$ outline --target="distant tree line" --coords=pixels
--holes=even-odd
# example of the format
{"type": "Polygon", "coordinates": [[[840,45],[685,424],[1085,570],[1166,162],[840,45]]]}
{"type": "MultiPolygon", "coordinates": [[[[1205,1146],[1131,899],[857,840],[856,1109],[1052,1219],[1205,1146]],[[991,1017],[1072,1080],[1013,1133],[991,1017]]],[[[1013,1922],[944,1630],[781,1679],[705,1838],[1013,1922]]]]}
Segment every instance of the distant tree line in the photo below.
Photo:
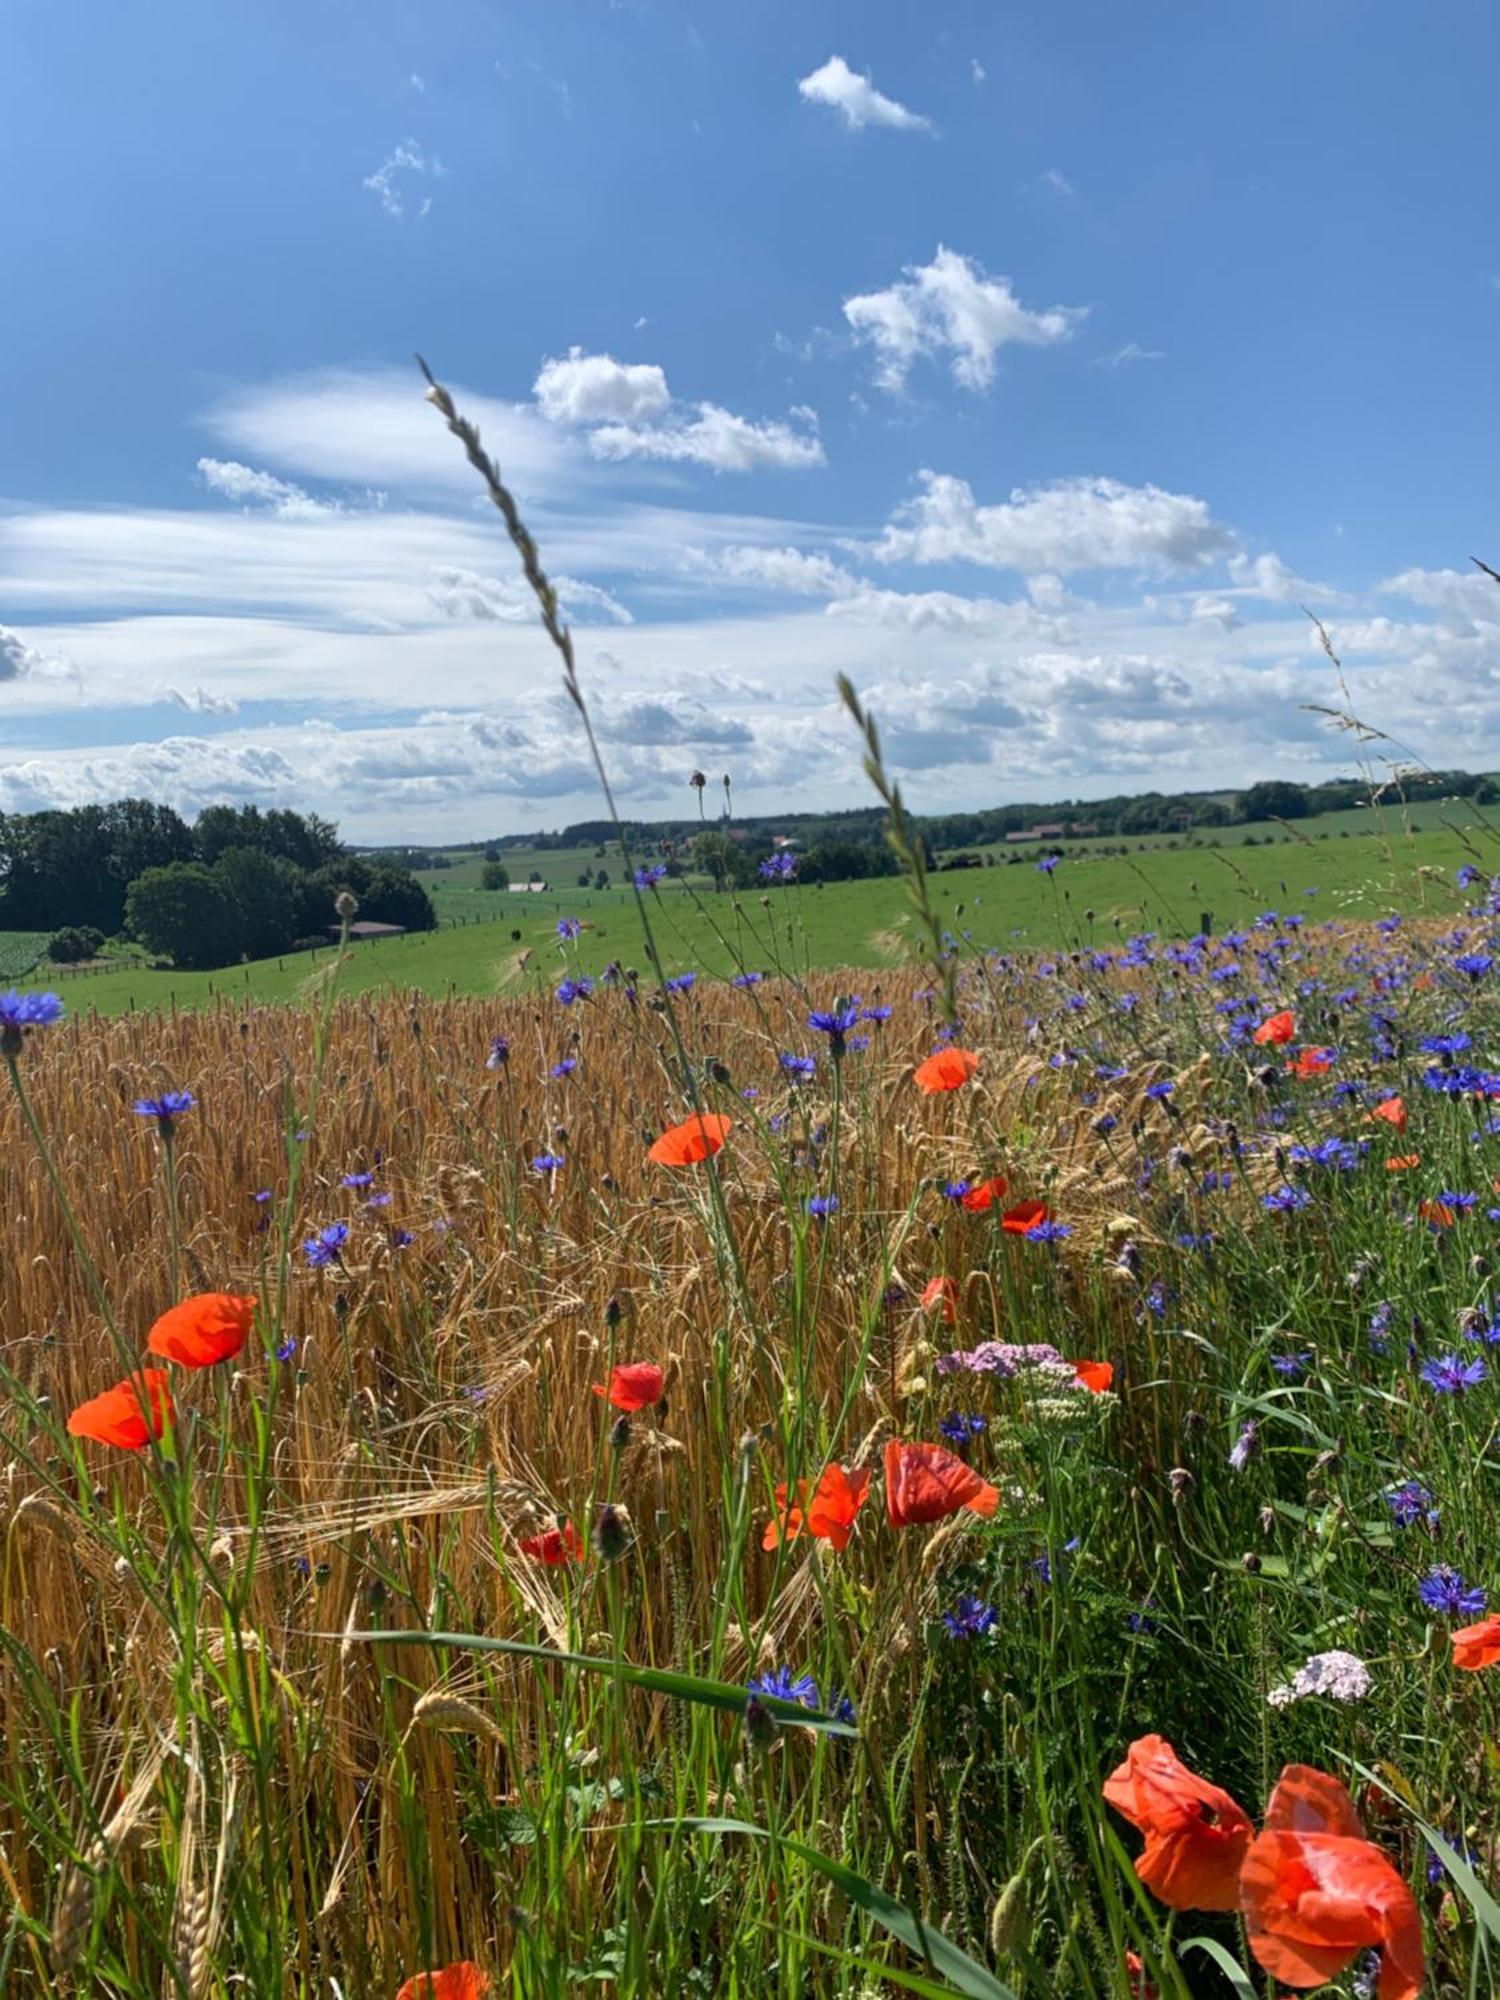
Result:
{"type": "Polygon", "coordinates": [[[408,870],[348,853],[332,823],[312,814],[225,805],[209,807],[191,825],[170,807],[137,798],[111,804],[0,817],[0,928],[58,931],[54,958],[64,963],[92,956],[108,938],[122,937],[185,968],[209,968],[277,954],[301,942],[326,942],[338,894],[348,888],[358,899],[362,918],[426,930],[437,922],[429,896],[408,870]]]}

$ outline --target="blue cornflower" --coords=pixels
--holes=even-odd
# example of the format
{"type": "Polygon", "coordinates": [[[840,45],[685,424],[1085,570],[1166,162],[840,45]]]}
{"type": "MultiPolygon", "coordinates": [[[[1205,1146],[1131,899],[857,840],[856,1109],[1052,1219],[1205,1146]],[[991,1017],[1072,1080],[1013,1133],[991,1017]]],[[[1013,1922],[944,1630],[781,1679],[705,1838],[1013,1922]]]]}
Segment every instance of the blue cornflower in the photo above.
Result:
{"type": "Polygon", "coordinates": [[[1421,1380],[1440,1394],[1458,1394],[1482,1383],[1487,1378],[1487,1368],[1484,1360],[1478,1357],[1466,1362],[1458,1353],[1448,1353],[1422,1363],[1420,1371],[1421,1380]]]}
{"type": "Polygon", "coordinates": [[[1048,1219],[1037,1222],[1025,1231],[1026,1240],[1036,1242],[1055,1242],[1069,1237],[1073,1231],[1070,1224],[1054,1220],[1048,1219]]]}
{"type": "Polygon", "coordinates": [[[390,1192],[379,1192],[370,1196],[364,1205],[368,1210],[377,1211],[391,1205],[393,1198],[390,1192]]]}
{"type": "Polygon", "coordinates": [[[971,1184],[968,1179],[949,1180],[943,1184],[941,1192],[946,1199],[953,1202],[961,1202],[970,1190],[971,1184]]]}
{"type": "Polygon", "coordinates": [[[1482,953],[1469,953],[1455,958],[1453,962],[1454,969],[1465,974],[1472,980],[1476,982],[1491,970],[1494,960],[1492,956],[1482,953]]]}
{"type": "Polygon", "coordinates": [[[504,1035],[498,1033],[492,1036],[490,1047],[486,1060],[487,1069],[494,1070],[503,1067],[508,1064],[510,1052],[508,1038],[504,1035]]]}
{"type": "Polygon", "coordinates": [[[556,932],[559,937],[565,940],[575,940],[581,933],[582,926],[579,919],[569,916],[557,919],[556,932]]]}
{"type": "Polygon", "coordinates": [[[1312,1350],[1271,1356],[1271,1365],[1276,1372],[1287,1379],[1297,1380],[1305,1370],[1312,1357],[1312,1350]]]}
{"type": "Polygon", "coordinates": [[[692,971],[687,971],[668,979],[665,983],[666,990],[673,993],[688,993],[696,983],[696,973],[692,971]]]}
{"type": "Polygon", "coordinates": [[[1141,1606],[1127,1615],[1126,1621],[1128,1629],[1135,1634],[1148,1635],[1154,1631],[1154,1622],[1149,1614],[1155,1608],[1156,1600],[1149,1594],[1142,1602],[1141,1606]]]}
{"type": "Polygon", "coordinates": [[[373,1183],[374,1175],[370,1172],[357,1172],[343,1175],[340,1182],[342,1186],[349,1189],[362,1189],[370,1187],[373,1183]]]}
{"type": "MultiPolygon", "coordinates": [[[[1428,1857],[1426,1874],[1429,1885],[1436,1886],[1444,1881],[1448,1866],[1442,1857],[1431,1845],[1427,1844],[1428,1857]]],[[[1472,1867],[1481,1860],[1480,1854],[1462,1836],[1447,1838],[1447,1844],[1463,1862],[1472,1867]]]]}
{"type": "Polygon", "coordinates": [[[1456,883],[1461,888],[1467,888],[1480,878],[1480,870],[1472,864],[1464,864],[1456,872],[1456,883]]]}
{"type": "Polygon", "coordinates": [[[1117,1128],[1119,1120],[1112,1114],[1107,1112],[1102,1114],[1092,1122],[1092,1129],[1096,1135],[1105,1136],[1117,1128]]]}
{"type": "Polygon", "coordinates": [[[836,1691],[830,1695],[828,1709],[835,1719],[853,1726],[857,1718],[854,1703],[846,1694],[836,1691]]]}
{"type": "Polygon", "coordinates": [[[13,988],[0,995],[0,1055],[13,1056],[20,1050],[24,1031],[53,1024],[63,1016],[64,1006],[59,996],[52,992],[24,994],[13,988]]]}
{"type": "Polygon", "coordinates": [[[753,1695],[767,1696],[814,1710],[819,1708],[820,1700],[816,1683],[810,1674],[794,1675],[790,1667],[779,1667],[752,1678],[747,1685],[747,1691],[753,1695]]]}
{"type": "Polygon", "coordinates": [[[551,1066],[548,1072],[550,1079],[561,1079],[569,1076],[576,1070],[578,1058],[568,1057],[551,1066]]]}
{"type": "Polygon", "coordinates": [[[312,1268],[324,1268],[338,1260],[349,1233],[347,1224],[340,1221],[326,1226],[304,1242],[302,1247],[307,1264],[312,1268]]]}
{"type": "Polygon", "coordinates": [[[1169,1079],[1163,1079],[1149,1085],[1144,1094],[1146,1098],[1157,1101],[1164,1101],[1172,1095],[1175,1089],[1175,1083],[1169,1079]]]}
{"type": "Polygon", "coordinates": [[[730,982],[733,987],[744,989],[752,988],[762,982],[763,976],[759,971],[748,971],[734,975],[730,982]]]}
{"type": "Polygon", "coordinates": [[[1036,871],[1051,874],[1057,867],[1060,857],[1055,854],[1041,858],[1036,865],[1036,871]]]}
{"type": "Polygon", "coordinates": [[[555,989],[555,997],[561,1005],[570,1006],[578,1000],[589,997],[593,990],[593,982],[587,978],[564,978],[555,989]]]}
{"type": "Polygon", "coordinates": [[[1423,1605],[1432,1612],[1451,1619],[1459,1617],[1477,1617],[1485,1613],[1487,1594],[1483,1588],[1467,1586],[1462,1574],[1449,1564],[1435,1565],[1418,1587],[1418,1594],[1423,1605]]]}
{"type": "Polygon", "coordinates": [[[873,1006],[867,1006],[862,1009],[862,1019],[878,1024],[883,1023],[891,1018],[894,1010],[891,1006],[882,1004],[873,1006]]]}
{"type": "Polygon", "coordinates": [[[1455,1055],[1467,1051],[1472,1045],[1471,1037],[1466,1033],[1458,1032],[1451,1034],[1432,1035],[1421,1037],[1417,1046],[1424,1052],[1437,1055],[1455,1055]]]}
{"type": "Polygon", "coordinates": [[[403,1228],[396,1228],[391,1235],[391,1241],[394,1247],[399,1248],[409,1247],[415,1240],[414,1235],[409,1231],[403,1228]]]}
{"type": "Polygon", "coordinates": [[[836,1195],[815,1195],[808,1198],[807,1211],[810,1216],[820,1219],[828,1219],[837,1213],[839,1208],[839,1199],[836,1195]]]}
{"type": "Polygon", "coordinates": [[[782,1052],[778,1058],[780,1067],[793,1082],[810,1080],[816,1072],[815,1058],[803,1057],[787,1052],[782,1052]]]}
{"type": "Polygon", "coordinates": [[[264,1189],[255,1192],[251,1198],[258,1204],[269,1203],[273,1198],[273,1192],[269,1189],[264,1189]]]}
{"type": "Polygon", "coordinates": [[[942,1613],[942,1622],[951,1637],[961,1639],[978,1637],[989,1631],[998,1621],[998,1613],[977,1596],[966,1593],[959,1596],[953,1611],[942,1613]]]}
{"type": "Polygon", "coordinates": [[[649,888],[653,888],[666,876],[667,870],[665,863],[656,863],[649,866],[636,868],[633,874],[633,882],[636,889],[644,891],[649,888]]]}
{"type": "Polygon", "coordinates": [[[296,1352],[298,1342],[294,1336],[287,1336],[277,1347],[275,1351],[277,1360],[284,1363],[290,1360],[296,1352]]]}
{"type": "Polygon", "coordinates": [[[156,1097],[136,1100],[132,1108],[136,1115],[155,1120],[162,1135],[171,1136],[178,1118],[195,1108],[196,1101],[190,1092],[171,1090],[162,1093],[156,1097]]]}
{"type": "Polygon", "coordinates": [[[987,1430],[988,1425],[987,1418],[979,1414],[952,1413],[941,1420],[938,1426],[940,1434],[956,1447],[963,1449],[977,1436],[987,1430]]]}
{"type": "Polygon", "coordinates": [[[1299,1212],[1311,1205],[1312,1195],[1304,1188],[1283,1184],[1262,1197],[1262,1207],[1274,1212],[1299,1212]]]}
{"type": "Polygon", "coordinates": [[[532,1158],[530,1165],[533,1172],[540,1174],[547,1174],[563,1168],[566,1163],[565,1156],[551,1151],[543,1151],[532,1158]]]}
{"type": "Polygon", "coordinates": [[[758,864],[758,874],[761,880],[767,882],[789,881],[796,876],[797,860],[793,854],[782,851],[768,856],[758,864]]]}
{"type": "Polygon", "coordinates": [[[1437,1526],[1440,1511],[1433,1503],[1433,1496],[1418,1480],[1410,1479],[1390,1490],[1384,1496],[1396,1526],[1406,1528],[1423,1521],[1429,1526],[1437,1526]]]}
{"type": "Polygon", "coordinates": [[[1437,1198],[1440,1205],[1459,1211],[1467,1211],[1477,1206],[1478,1196],[1472,1193],[1448,1191],[1441,1191],[1437,1198]]]}
{"type": "Polygon", "coordinates": [[[857,1023],[860,1017],[858,1006],[846,1004],[831,1010],[813,1010],[808,1017],[808,1027],[829,1037],[832,1048],[836,1051],[841,1047],[845,1036],[857,1023]]]}

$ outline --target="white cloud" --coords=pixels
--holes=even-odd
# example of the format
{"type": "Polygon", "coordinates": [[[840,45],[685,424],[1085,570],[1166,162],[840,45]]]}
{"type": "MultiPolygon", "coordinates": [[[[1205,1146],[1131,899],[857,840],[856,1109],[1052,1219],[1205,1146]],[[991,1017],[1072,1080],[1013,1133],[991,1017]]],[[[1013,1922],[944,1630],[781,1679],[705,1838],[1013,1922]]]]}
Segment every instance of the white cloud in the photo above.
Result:
{"type": "MultiPolygon", "coordinates": [[[[402,176],[411,175],[444,177],[447,170],[436,156],[429,157],[415,139],[406,138],[399,142],[378,169],[363,179],[362,186],[377,195],[384,213],[395,221],[404,217],[406,189],[402,176]]],[[[422,203],[420,213],[425,215],[432,204],[428,196],[422,203]]]]}
{"type": "Polygon", "coordinates": [[[1063,575],[1088,568],[1160,572],[1201,568],[1233,549],[1233,535],[1213,519],[1205,501],[1152,486],[1131,487],[1107,478],[1078,478],[1014,490],[1006,502],[981,507],[965,480],[923,470],[919,496],[899,510],[872,551],[881,561],[965,562],[1026,572],[1045,571],[1063,575]]]}
{"type": "Polygon", "coordinates": [[[837,110],[850,131],[873,125],[904,131],[930,131],[932,122],[876,90],[869,76],[854,72],[841,56],[834,55],[821,67],[798,81],[798,92],[805,100],[837,110]]]}
{"type": "Polygon", "coordinates": [[[0,686],[24,681],[42,683],[77,683],[81,677],[76,663],[65,655],[51,654],[32,644],[15,629],[0,624],[0,686]]]}
{"type": "Polygon", "coordinates": [[[971,77],[976,85],[984,83],[987,77],[987,71],[979,60],[971,57],[970,62],[971,77]]]}
{"type": "Polygon", "coordinates": [[[1235,593],[1272,603],[1306,605],[1316,603],[1334,604],[1342,601],[1341,593],[1299,576],[1273,552],[1266,552],[1252,558],[1242,552],[1231,555],[1228,566],[1235,593]]]}
{"type": "Polygon", "coordinates": [[[1073,197],[1076,191],[1069,179],[1057,167],[1048,167],[1038,178],[1038,184],[1054,194],[1063,197],[1073,197]]]}
{"type": "Polygon", "coordinates": [[[906,267],[905,278],[882,291],[848,297],[843,304],[844,315],[855,335],[875,349],[877,384],[893,394],[904,390],[912,364],[920,357],[947,358],[954,380],[972,392],[987,388],[993,379],[996,353],[1004,345],[1047,346],[1068,340],[1089,309],[1057,306],[1036,312],[1020,304],[1007,277],[989,277],[977,263],[940,245],[930,265],[906,267]]]}
{"type": "Polygon", "coordinates": [[[300,487],[265,471],[252,468],[238,462],[200,456],[196,469],[206,485],[221,496],[247,506],[263,506],[282,519],[308,518],[338,511],[335,507],[316,500],[300,487]]]}
{"type": "Polygon", "coordinates": [[[1468,629],[1500,623],[1500,586],[1479,570],[1462,571],[1411,568],[1381,582],[1378,587],[1380,591],[1446,614],[1468,629]]]}
{"type": "Polygon", "coordinates": [[[191,713],[214,715],[230,715],[238,712],[239,704],[232,696],[210,692],[199,686],[184,691],[172,685],[162,689],[161,699],[191,713]]]}
{"type": "Polygon", "coordinates": [[[409,78],[410,87],[420,94],[425,94],[427,86],[425,80],[420,74],[413,72],[409,78]]]}
{"type": "Polygon", "coordinates": [[[609,420],[629,424],[648,423],[667,414],[671,400],[663,370],[654,364],[623,364],[607,354],[586,354],[575,345],[565,357],[545,360],[532,389],[542,413],[551,421],[574,424],[609,420]]]}
{"type": "Polygon", "coordinates": [[[1100,363],[1113,369],[1135,363],[1153,361],[1166,358],[1165,350],[1149,349],[1136,342],[1129,342],[1109,355],[1100,358],[1100,363]]]}
{"type": "Polygon", "coordinates": [[[757,424],[709,402],[700,402],[694,418],[679,417],[655,428],[609,423],[588,433],[588,449],[597,460],[616,461],[637,458],[701,464],[721,472],[771,468],[796,469],[825,464],[824,446],[814,430],[796,429],[780,420],[757,424]]]}
{"type": "Polygon", "coordinates": [[[827,606],[828,616],[865,621],[908,633],[935,630],[957,633],[983,633],[1057,637],[1059,632],[1056,622],[1028,603],[1011,603],[984,597],[970,597],[945,591],[905,592],[862,585],[850,594],[839,597],[827,606]]]}
{"type": "MultiPolygon", "coordinates": [[[[463,568],[444,566],[437,570],[427,596],[444,617],[519,624],[536,624],[539,616],[536,598],[524,578],[518,575],[508,581],[463,568]]],[[[553,579],[566,619],[584,625],[596,622],[589,614],[597,611],[616,624],[629,625],[634,621],[631,612],[607,591],[595,585],[560,574],[553,579]]]]}
{"type": "Polygon", "coordinates": [[[766,547],[731,545],[712,552],[695,547],[684,551],[684,563],[689,569],[796,595],[836,597],[853,591],[859,587],[851,573],[825,555],[807,553],[791,547],[766,547]]]}

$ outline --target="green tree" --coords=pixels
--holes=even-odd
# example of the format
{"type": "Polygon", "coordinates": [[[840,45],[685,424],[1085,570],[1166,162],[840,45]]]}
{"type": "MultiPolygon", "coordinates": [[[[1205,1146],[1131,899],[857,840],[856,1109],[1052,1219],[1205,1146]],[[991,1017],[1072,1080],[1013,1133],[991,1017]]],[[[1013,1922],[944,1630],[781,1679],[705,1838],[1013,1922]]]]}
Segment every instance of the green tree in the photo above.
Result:
{"type": "Polygon", "coordinates": [[[488,891],[503,891],[509,888],[510,879],[508,870],[497,858],[485,861],[481,871],[480,884],[482,889],[488,891]]]}
{"type": "Polygon", "coordinates": [[[298,872],[291,863],[254,848],[234,847],[224,850],[213,865],[212,873],[230,900],[235,918],[239,954],[254,959],[269,957],[287,949],[296,933],[298,894],[298,872]]]}
{"type": "Polygon", "coordinates": [[[228,893],[210,868],[199,862],[180,862],[144,871],[131,885],[126,900],[126,920],[131,933],[152,952],[166,957],[183,969],[202,969],[225,965],[238,955],[238,938],[234,906],[228,893]]]}
{"type": "Polygon", "coordinates": [[[1243,821],[1257,821],[1275,818],[1290,820],[1306,816],[1308,811],[1307,793],[1303,787],[1290,781],[1273,780],[1254,783],[1238,798],[1239,816],[1243,821]]]}

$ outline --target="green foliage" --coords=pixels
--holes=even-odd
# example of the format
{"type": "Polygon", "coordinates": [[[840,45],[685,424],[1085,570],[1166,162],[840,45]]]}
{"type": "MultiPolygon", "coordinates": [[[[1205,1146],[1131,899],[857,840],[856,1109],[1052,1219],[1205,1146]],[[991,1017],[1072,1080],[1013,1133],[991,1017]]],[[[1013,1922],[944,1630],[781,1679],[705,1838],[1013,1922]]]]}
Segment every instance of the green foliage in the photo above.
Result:
{"type": "Polygon", "coordinates": [[[223,966],[235,955],[238,934],[234,902],[214,870],[200,862],[176,862],[164,867],[146,869],[129,887],[125,914],[132,934],[151,951],[189,969],[223,966]]]}
{"type": "Polygon", "coordinates": [[[1308,793],[1303,786],[1288,781],[1270,780],[1251,785],[1238,799],[1239,818],[1248,822],[1272,819],[1299,819],[1307,816],[1309,811],[1308,793]]]}
{"type": "Polygon", "coordinates": [[[101,931],[88,927],[65,929],[55,933],[48,942],[46,956],[55,964],[76,964],[96,957],[106,941],[101,931]]]}
{"type": "Polygon", "coordinates": [[[480,886],[486,892],[508,891],[510,881],[509,870],[497,859],[485,861],[481,871],[480,886]]]}

